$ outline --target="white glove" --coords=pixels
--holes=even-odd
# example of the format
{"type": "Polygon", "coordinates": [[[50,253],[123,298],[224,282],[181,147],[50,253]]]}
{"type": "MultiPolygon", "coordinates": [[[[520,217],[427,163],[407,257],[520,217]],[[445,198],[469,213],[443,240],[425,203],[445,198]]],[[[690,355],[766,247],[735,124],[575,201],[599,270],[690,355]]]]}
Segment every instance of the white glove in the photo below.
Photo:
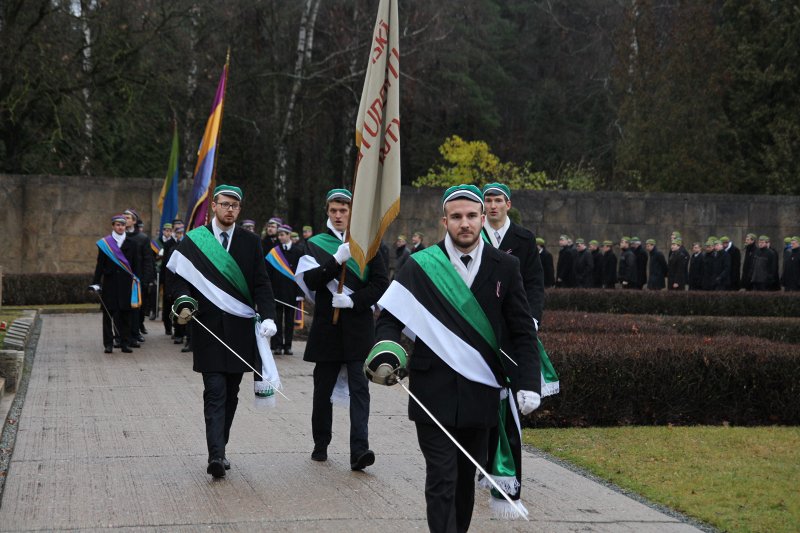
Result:
{"type": "Polygon", "coordinates": [[[335,308],[353,308],[354,303],[351,297],[343,293],[334,293],[332,300],[332,306],[335,308]]]}
{"type": "Polygon", "coordinates": [[[539,329],[539,323],[537,319],[532,317],[534,322],[535,328],[535,329],[538,333],[539,329]]]}
{"type": "Polygon", "coordinates": [[[336,252],[333,256],[337,263],[341,265],[348,261],[351,257],[350,251],[349,242],[340,244],[336,252]]]}
{"type": "Polygon", "coordinates": [[[297,296],[296,299],[297,302],[301,302],[304,301],[304,296],[297,296]]]}
{"type": "Polygon", "coordinates": [[[271,319],[264,319],[259,325],[258,331],[259,335],[266,338],[274,336],[277,332],[277,328],[275,322],[271,319]]]}
{"type": "Polygon", "coordinates": [[[517,401],[519,409],[522,415],[528,415],[540,406],[541,400],[540,395],[532,391],[521,390],[517,392],[517,401]]]}
{"type": "Polygon", "coordinates": [[[89,286],[89,289],[95,292],[100,292],[101,288],[100,285],[96,284],[94,284],[89,286]]]}

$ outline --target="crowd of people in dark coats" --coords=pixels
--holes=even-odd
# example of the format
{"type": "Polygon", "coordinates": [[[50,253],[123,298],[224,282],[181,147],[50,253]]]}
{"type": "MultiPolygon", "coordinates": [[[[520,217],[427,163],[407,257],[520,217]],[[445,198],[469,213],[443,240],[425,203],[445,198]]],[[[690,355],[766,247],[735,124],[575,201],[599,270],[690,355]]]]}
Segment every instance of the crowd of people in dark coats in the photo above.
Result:
{"type": "Polygon", "coordinates": [[[623,236],[618,243],[619,256],[615,251],[615,243],[609,240],[604,241],[577,239],[573,241],[569,235],[560,235],[557,262],[547,249],[545,239],[536,238],[545,276],[545,287],[626,289],[730,291],[746,290],[761,291],[800,291],[800,240],[797,236],[785,238],[781,251],[772,248],[769,236],[748,233],[741,250],[727,237],[709,237],[704,243],[693,242],[689,251],[684,245],[679,232],[673,232],[670,237],[669,252],[659,250],[656,239],[647,239],[642,246],[641,238],[623,236]]]}

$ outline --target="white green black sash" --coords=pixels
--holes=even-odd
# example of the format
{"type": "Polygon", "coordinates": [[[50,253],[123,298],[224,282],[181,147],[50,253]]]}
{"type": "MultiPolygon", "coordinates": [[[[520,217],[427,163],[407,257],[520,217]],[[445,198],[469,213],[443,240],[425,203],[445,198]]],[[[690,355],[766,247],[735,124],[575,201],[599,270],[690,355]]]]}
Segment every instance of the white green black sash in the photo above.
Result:
{"type": "Polygon", "coordinates": [[[258,333],[258,326],[261,320],[260,316],[255,312],[253,300],[244,276],[239,266],[229,253],[214,236],[212,231],[206,225],[187,232],[186,237],[172,254],[167,266],[169,270],[179,275],[193,286],[217,307],[223,311],[238,317],[254,319],[255,336],[262,363],[262,375],[277,388],[280,388],[280,379],[269,345],[258,333]]]}

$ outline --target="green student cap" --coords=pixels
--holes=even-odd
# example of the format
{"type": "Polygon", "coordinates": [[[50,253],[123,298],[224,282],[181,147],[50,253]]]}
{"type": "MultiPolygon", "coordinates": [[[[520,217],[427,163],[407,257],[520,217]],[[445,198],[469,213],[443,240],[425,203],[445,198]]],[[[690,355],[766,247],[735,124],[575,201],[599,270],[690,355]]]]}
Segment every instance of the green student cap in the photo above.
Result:
{"type": "Polygon", "coordinates": [[[337,188],[329,191],[326,196],[326,202],[335,201],[339,201],[343,202],[348,203],[352,202],[353,195],[351,191],[341,188],[337,188]]]}
{"type": "Polygon", "coordinates": [[[222,184],[218,186],[214,189],[213,198],[220,194],[233,197],[242,202],[243,196],[241,188],[235,186],[222,184]]]}
{"type": "Polygon", "coordinates": [[[480,203],[483,208],[484,204],[483,197],[480,190],[474,185],[461,184],[461,185],[452,186],[445,191],[442,198],[442,209],[447,202],[458,199],[465,199],[479,203],[480,203]]]}
{"type": "Polygon", "coordinates": [[[505,196],[507,200],[510,200],[510,190],[508,186],[504,184],[500,183],[491,183],[484,186],[482,190],[483,196],[490,195],[499,195],[501,194],[505,196]]]}

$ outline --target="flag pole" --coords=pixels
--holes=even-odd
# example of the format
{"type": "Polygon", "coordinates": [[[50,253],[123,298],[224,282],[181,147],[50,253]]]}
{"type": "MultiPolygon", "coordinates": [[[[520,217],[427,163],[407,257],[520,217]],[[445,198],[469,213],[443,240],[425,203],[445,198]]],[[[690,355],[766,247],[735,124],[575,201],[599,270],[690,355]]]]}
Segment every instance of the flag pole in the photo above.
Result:
{"type": "MultiPolygon", "coordinates": [[[[353,195],[351,199],[350,210],[345,237],[345,243],[349,242],[350,238],[350,223],[352,219],[352,208],[354,204],[355,196],[355,188],[359,164],[361,158],[357,156],[352,183],[351,192],[352,190],[353,195]]],[[[342,294],[343,290],[347,268],[346,263],[341,265],[342,269],[338,283],[337,293],[342,294]]],[[[340,311],[339,307],[334,309],[332,324],[337,326],[340,311]]],[[[360,143],[357,144],[356,148],[360,151],[360,143]]]]}
{"type": "Polygon", "coordinates": [[[213,191],[216,186],[216,173],[217,163],[219,156],[218,146],[221,138],[221,134],[224,115],[224,106],[227,89],[228,74],[230,59],[230,45],[227,50],[226,61],[224,68],[224,79],[223,92],[220,107],[220,121],[215,144],[215,155],[212,170],[212,174],[208,189],[211,193],[207,196],[207,207],[205,224],[210,223],[211,203],[213,200],[213,191]]]}

